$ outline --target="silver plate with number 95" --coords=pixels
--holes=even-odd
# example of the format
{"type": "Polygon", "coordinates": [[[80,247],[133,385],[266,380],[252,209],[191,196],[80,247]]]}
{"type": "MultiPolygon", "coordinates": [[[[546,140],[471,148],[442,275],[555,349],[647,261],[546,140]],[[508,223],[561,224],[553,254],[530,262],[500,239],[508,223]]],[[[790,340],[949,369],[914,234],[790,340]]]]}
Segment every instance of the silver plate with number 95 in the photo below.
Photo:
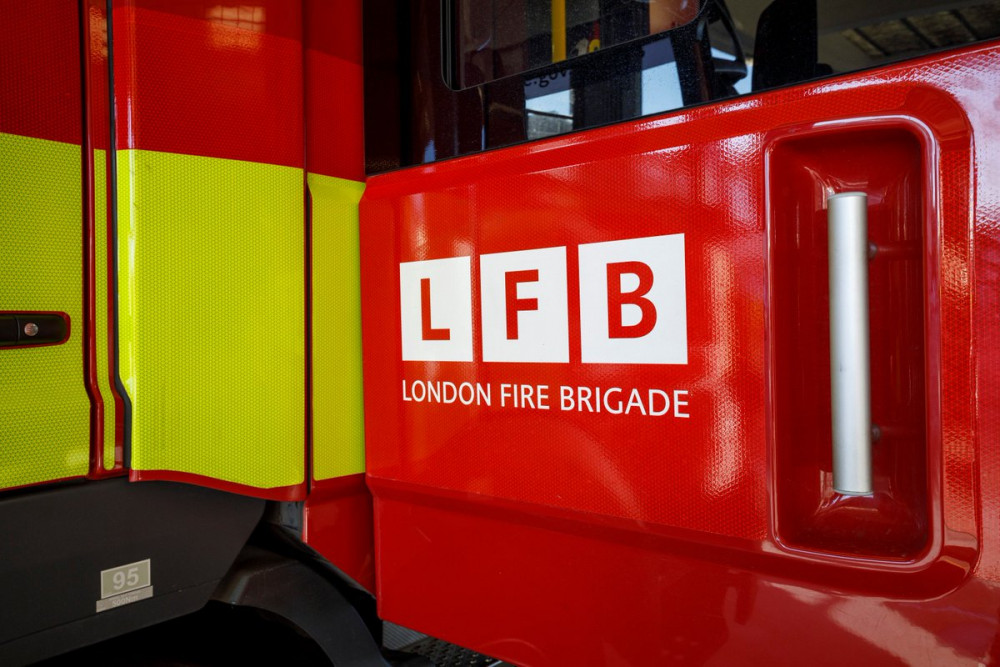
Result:
{"type": "Polygon", "coordinates": [[[102,611],[152,597],[151,574],[151,563],[150,558],[101,571],[101,599],[97,604],[97,612],[102,611]]]}

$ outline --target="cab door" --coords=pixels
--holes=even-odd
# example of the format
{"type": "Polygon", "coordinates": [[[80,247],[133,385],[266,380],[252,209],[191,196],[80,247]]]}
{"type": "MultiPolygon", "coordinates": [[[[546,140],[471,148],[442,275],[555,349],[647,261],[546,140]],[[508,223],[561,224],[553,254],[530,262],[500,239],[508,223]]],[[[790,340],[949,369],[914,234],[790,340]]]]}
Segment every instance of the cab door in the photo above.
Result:
{"type": "Polygon", "coordinates": [[[518,664],[681,664],[828,661],[985,661],[996,655],[997,556],[988,507],[995,504],[991,450],[981,445],[976,383],[995,386],[989,352],[975,342],[997,330],[977,313],[979,249],[995,246],[996,227],[994,92],[1000,61],[996,43],[972,44],[1000,29],[972,4],[941,14],[933,3],[908,3],[905,20],[846,3],[794,3],[778,0],[761,12],[737,2],[673,3],[387,3],[366,26],[366,120],[369,181],[360,207],[368,481],[375,498],[379,609],[384,618],[518,664]],[[851,219],[868,225],[855,239],[853,282],[840,277],[838,197],[864,199],[851,219]],[[838,377],[848,367],[868,383],[846,391],[855,435],[843,439],[838,377]],[[841,470],[843,441],[867,472],[855,487],[841,470]],[[838,356],[844,323],[857,325],[848,361],[838,356]],[[847,312],[836,305],[845,294],[868,307],[847,312]],[[376,39],[389,25],[403,31],[397,40],[376,39]]]}

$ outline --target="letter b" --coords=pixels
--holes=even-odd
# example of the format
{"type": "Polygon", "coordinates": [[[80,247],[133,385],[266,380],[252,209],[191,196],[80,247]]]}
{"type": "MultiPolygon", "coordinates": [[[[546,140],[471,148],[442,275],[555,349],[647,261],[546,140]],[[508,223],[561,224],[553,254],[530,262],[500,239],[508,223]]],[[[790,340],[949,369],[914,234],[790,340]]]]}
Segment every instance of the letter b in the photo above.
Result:
{"type": "Polygon", "coordinates": [[[607,267],[608,336],[612,339],[621,338],[638,338],[648,335],[656,325],[657,317],[655,305],[646,296],[652,288],[654,280],[652,271],[648,265],[637,261],[608,263],[607,267]],[[634,324],[623,325],[623,311],[626,305],[639,308],[641,315],[639,321],[634,324]],[[633,290],[625,292],[622,285],[624,275],[634,276],[638,278],[638,286],[633,290]]]}

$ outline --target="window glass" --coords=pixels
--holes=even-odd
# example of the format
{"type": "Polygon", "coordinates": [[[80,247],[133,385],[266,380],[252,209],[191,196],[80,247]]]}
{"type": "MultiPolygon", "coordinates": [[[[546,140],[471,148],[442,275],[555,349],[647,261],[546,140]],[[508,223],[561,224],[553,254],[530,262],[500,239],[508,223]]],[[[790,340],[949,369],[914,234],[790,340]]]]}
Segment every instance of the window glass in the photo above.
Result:
{"type": "Polygon", "coordinates": [[[1000,33],[1000,0],[570,0],[365,0],[366,152],[370,173],[457,156],[600,126],[881,65],[997,38],[1000,33]]]}
{"type": "Polygon", "coordinates": [[[449,84],[457,90],[516,75],[524,76],[524,122],[527,139],[536,139],[609,122],[673,110],[687,105],[859,69],[996,36],[1000,31],[1000,2],[942,2],[938,0],[883,0],[879,2],[848,0],[705,1],[687,0],[454,0],[454,25],[449,84]],[[584,58],[577,65],[571,61],[632,42],[629,55],[617,49],[617,58],[606,58],[618,82],[601,86],[597,77],[574,71],[590,67],[584,58]],[[695,23],[706,32],[700,39],[696,31],[680,30],[695,23]],[[674,49],[684,49],[686,57],[678,59],[674,49]]]}
{"type": "Polygon", "coordinates": [[[452,88],[461,89],[579,57],[597,50],[675,28],[691,22],[698,14],[698,0],[456,0],[451,8],[454,18],[452,88]]]}

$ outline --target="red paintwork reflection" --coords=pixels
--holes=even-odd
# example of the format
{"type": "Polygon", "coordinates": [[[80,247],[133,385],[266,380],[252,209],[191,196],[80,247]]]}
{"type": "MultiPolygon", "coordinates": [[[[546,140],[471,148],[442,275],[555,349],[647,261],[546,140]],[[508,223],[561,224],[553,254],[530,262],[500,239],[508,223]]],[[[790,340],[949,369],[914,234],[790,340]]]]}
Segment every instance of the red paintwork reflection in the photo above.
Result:
{"type": "Polygon", "coordinates": [[[318,0],[307,0],[304,7],[305,31],[305,78],[307,91],[305,111],[307,171],[357,181],[364,181],[363,80],[361,36],[361,1],[329,3],[318,0]]]}
{"type": "Polygon", "coordinates": [[[375,570],[372,497],[366,485],[364,474],[359,474],[314,482],[305,502],[303,512],[303,541],[368,591],[375,593],[375,570]]]}
{"type": "Polygon", "coordinates": [[[867,580],[855,575],[835,584],[810,582],[808,568],[794,567],[779,573],[758,570],[767,556],[677,541],[644,538],[636,532],[616,531],[573,521],[561,523],[453,500],[413,503],[413,495],[389,498],[378,488],[380,615],[523,665],[832,665],[975,664],[1000,658],[994,641],[1000,604],[994,583],[975,577],[949,595],[925,600],[858,592],[867,580]],[[478,603],[472,610],[456,611],[454,605],[478,603]]]}
{"type": "Polygon", "coordinates": [[[70,143],[80,145],[82,136],[80,105],[81,88],[80,73],[80,35],[79,14],[77,4],[54,0],[41,0],[30,3],[6,3],[3,8],[3,37],[0,41],[0,132],[70,143]]]}
{"type": "Polygon", "coordinates": [[[303,167],[301,5],[282,0],[261,0],[253,5],[239,4],[227,5],[212,1],[165,2],[160,0],[115,0],[113,16],[117,148],[133,148],[250,161],[296,167],[303,167]]]}
{"type": "MultiPolygon", "coordinates": [[[[628,664],[770,662],[955,663],[995,659],[1000,603],[1000,449],[992,446],[1000,436],[997,284],[1000,223],[999,47],[981,47],[892,67],[372,178],[361,206],[368,470],[376,501],[380,613],[386,618],[521,664],[628,664]],[[789,312],[768,299],[769,245],[785,243],[767,233],[765,154],[779,136],[830,129],[825,123],[890,118],[919,139],[922,164],[935,171],[930,193],[921,184],[898,189],[901,239],[917,229],[924,234],[922,325],[915,325],[913,269],[884,277],[887,318],[876,323],[876,354],[898,345],[881,397],[909,376],[900,409],[880,402],[885,415],[924,422],[914,426],[917,452],[899,452],[878,464],[896,468],[893,492],[908,512],[882,514],[894,534],[875,538],[870,522],[855,543],[835,521],[833,541],[809,532],[818,495],[798,492],[812,451],[816,489],[827,461],[819,446],[793,453],[775,420],[783,416],[767,387],[782,377],[768,322],[789,312]],[[473,328],[474,363],[400,362],[399,262],[567,245],[567,266],[576,267],[576,244],[681,232],[685,233],[689,364],[682,366],[580,365],[578,281],[569,270],[570,364],[480,363],[481,332],[473,328]],[[690,389],[690,420],[404,403],[399,390],[404,379],[690,389]],[[911,346],[923,338],[922,379],[911,346]],[[917,209],[924,218],[914,227],[907,217],[917,209]],[[918,448],[927,447],[926,473],[918,448]]],[[[858,160],[825,159],[817,167],[853,170],[862,179],[909,178],[906,139],[894,139],[887,155],[867,148],[858,160]]],[[[822,401],[830,386],[819,378],[796,389],[822,401]]],[[[817,416],[806,427],[826,430],[817,416]]]]}

